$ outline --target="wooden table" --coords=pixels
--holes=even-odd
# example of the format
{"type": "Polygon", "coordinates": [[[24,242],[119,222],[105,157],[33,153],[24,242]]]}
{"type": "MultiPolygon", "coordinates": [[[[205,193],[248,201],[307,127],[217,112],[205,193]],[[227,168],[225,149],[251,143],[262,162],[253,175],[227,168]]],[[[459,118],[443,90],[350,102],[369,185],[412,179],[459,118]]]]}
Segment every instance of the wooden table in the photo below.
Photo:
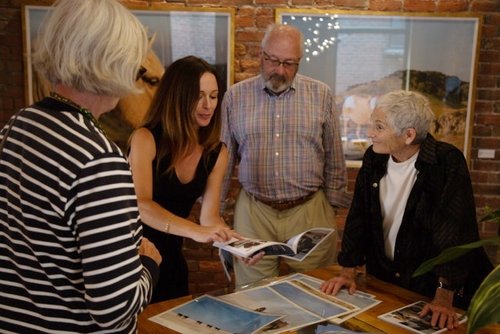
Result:
{"type": "MultiPolygon", "coordinates": [[[[359,332],[376,333],[387,333],[394,334],[405,333],[407,334],[411,332],[388,323],[377,318],[378,315],[386,313],[395,309],[412,303],[418,300],[422,300],[429,301],[429,298],[380,280],[368,275],[359,277],[357,281],[359,290],[373,294],[382,302],[370,309],[361,313],[354,317],[344,322],[342,326],[359,332]]],[[[153,316],[190,300],[192,296],[188,296],[180,298],[150,305],[140,314],[138,324],[139,334],[172,334],[177,332],[149,320],[148,319],[153,316]]],[[[326,280],[336,275],[340,269],[337,265],[325,268],[317,269],[306,273],[323,280],[326,280]]],[[[494,324],[480,330],[477,334],[496,334],[500,333],[500,324],[494,324]]],[[[453,334],[462,334],[466,333],[466,324],[462,324],[456,329],[450,332],[453,334]]]]}

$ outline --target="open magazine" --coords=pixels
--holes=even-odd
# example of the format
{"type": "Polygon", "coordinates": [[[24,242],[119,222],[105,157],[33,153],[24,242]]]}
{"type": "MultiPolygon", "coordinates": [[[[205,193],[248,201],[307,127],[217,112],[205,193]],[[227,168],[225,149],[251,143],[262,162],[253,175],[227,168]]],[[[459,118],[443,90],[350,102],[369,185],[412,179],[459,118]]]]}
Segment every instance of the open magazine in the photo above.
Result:
{"type": "Polygon", "coordinates": [[[264,250],[266,255],[276,255],[299,261],[301,261],[306,257],[322,242],[331,234],[334,232],[334,228],[312,228],[297,235],[284,242],[267,241],[249,238],[239,239],[234,238],[224,243],[214,242],[214,246],[241,257],[245,258],[264,250]]]}
{"type": "MultiPolygon", "coordinates": [[[[438,327],[433,327],[430,322],[431,318],[431,313],[422,319],[418,314],[426,304],[424,301],[419,301],[405,306],[379,316],[377,317],[390,323],[406,329],[416,333],[434,334],[443,332],[447,330],[446,328],[441,329],[438,327]]],[[[465,315],[457,313],[460,325],[468,319],[465,315]]]]}

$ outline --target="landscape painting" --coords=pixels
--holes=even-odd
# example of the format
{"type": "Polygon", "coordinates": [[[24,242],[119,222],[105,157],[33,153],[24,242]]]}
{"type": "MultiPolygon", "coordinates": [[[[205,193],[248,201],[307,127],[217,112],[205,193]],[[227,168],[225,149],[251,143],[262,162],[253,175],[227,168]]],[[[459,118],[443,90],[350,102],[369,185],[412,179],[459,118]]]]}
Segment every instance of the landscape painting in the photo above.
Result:
{"type": "Polygon", "coordinates": [[[466,158],[470,158],[471,135],[473,118],[473,100],[479,36],[480,16],[443,16],[413,13],[413,14],[292,9],[277,9],[276,21],[298,27],[304,35],[304,56],[301,61],[299,72],[325,82],[330,86],[335,97],[336,108],[339,113],[344,153],[349,166],[360,166],[364,152],[371,143],[367,135],[371,114],[378,97],[390,91],[400,89],[418,91],[428,97],[436,117],[430,132],[438,139],[450,143],[461,149],[466,158]]]}

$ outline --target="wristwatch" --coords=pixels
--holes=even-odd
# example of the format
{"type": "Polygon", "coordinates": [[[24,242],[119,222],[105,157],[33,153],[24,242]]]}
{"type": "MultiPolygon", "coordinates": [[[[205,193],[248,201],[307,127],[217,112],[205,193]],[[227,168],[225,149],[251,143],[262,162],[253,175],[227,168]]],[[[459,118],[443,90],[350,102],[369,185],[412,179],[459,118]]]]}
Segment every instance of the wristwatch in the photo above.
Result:
{"type": "Polygon", "coordinates": [[[452,291],[453,291],[457,290],[451,285],[447,283],[442,281],[438,281],[437,288],[444,289],[452,291]]]}

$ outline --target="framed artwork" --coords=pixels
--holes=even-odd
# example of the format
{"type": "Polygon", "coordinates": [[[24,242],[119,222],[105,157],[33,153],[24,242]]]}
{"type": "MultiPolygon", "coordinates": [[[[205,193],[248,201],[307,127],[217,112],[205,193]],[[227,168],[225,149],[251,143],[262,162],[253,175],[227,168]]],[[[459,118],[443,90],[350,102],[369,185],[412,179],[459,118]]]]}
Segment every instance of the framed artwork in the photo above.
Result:
{"type": "MultiPolygon", "coordinates": [[[[137,84],[143,88],[144,94],[126,97],[120,100],[117,107],[112,111],[103,115],[99,120],[104,129],[110,138],[117,142],[120,147],[125,148],[128,138],[134,127],[138,125],[147,110],[158,83],[166,67],[176,60],[188,55],[194,55],[202,58],[215,67],[220,77],[223,93],[233,82],[233,74],[232,70],[234,43],[234,9],[229,8],[181,7],[168,7],[158,4],[147,6],[133,5],[127,6],[131,11],[143,24],[148,30],[152,47],[143,65],[145,71],[140,77],[137,84]]],[[[46,83],[41,80],[33,69],[31,63],[31,50],[39,28],[43,19],[50,9],[50,1],[27,1],[23,3],[22,17],[23,21],[23,41],[24,51],[26,103],[30,104],[46,95],[49,89],[46,83]]]]}
{"type": "Polygon", "coordinates": [[[430,131],[437,139],[451,143],[461,150],[468,161],[470,157],[471,137],[473,122],[473,107],[481,17],[472,15],[453,15],[441,16],[429,14],[347,11],[329,10],[277,9],[275,21],[296,26],[304,34],[304,55],[300,64],[299,72],[327,83],[332,90],[340,117],[344,153],[349,167],[360,166],[364,152],[371,144],[367,134],[371,113],[378,97],[390,91],[400,89],[418,91],[428,97],[436,117],[430,131]]]}

